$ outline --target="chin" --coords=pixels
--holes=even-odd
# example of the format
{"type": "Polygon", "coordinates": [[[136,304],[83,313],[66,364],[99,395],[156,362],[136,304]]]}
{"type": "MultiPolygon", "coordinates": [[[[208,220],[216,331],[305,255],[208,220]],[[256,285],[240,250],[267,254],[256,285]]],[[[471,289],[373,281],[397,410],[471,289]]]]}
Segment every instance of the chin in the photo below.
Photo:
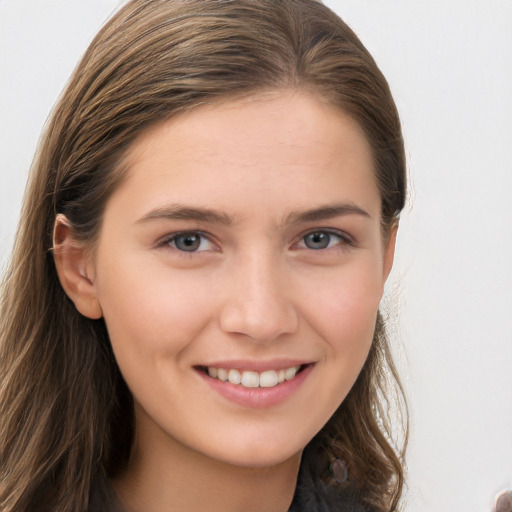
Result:
{"type": "Polygon", "coordinates": [[[240,447],[233,443],[228,447],[218,445],[221,449],[216,453],[211,453],[210,457],[230,465],[243,468],[254,469],[261,469],[275,467],[294,459],[299,461],[303,450],[307,442],[298,442],[293,444],[281,439],[273,442],[266,442],[260,439],[254,442],[242,442],[240,447]]]}

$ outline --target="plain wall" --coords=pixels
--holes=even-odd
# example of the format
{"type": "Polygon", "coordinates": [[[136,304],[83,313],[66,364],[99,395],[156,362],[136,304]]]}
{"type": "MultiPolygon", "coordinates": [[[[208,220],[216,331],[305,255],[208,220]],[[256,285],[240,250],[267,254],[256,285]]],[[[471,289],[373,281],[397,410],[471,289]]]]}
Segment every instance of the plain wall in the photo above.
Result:
{"type": "MultiPolygon", "coordinates": [[[[512,0],[329,0],[325,3],[335,9],[364,41],[390,82],[403,122],[411,182],[410,202],[401,223],[396,263],[390,284],[391,302],[400,313],[400,338],[405,351],[399,359],[410,401],[412,425],[409,459],[408,510],[417,512],[490,511],[494,494],[512,483],[512,279],[512,0]]],[[[27,173],[42,125],[82,52],[107,15],[119,4],[116,0],[0,0],[0,265],[5,264],[12,243],[27,173]]]]}

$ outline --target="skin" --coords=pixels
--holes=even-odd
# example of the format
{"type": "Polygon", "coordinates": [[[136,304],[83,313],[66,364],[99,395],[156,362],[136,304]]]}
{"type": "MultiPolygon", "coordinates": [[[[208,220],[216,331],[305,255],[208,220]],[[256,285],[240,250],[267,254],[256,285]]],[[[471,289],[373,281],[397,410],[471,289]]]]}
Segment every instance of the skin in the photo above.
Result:
{"type": "Polygon", "coordinates": [[[57,218],[55,234],[56,261],[61,283],[81,313],[91,318],[105,317],[116,359],[135,400],[136,438],[129,467],[113,484],[129,511],[197,510],[228,511],[286,511],[293,496],[302,449],[327,421],[347,395],[363,365],[371,344],[378,307],[393,258],[395,230],[383,241],[380,220],[381,202],[375,180],[370,148],[358,124],[342,112],[306,93],[282,91],[200,108],[151,127],[134,142],[123,163],[129,167],[128,176],[107,202],[99,240],[92,254],[74,243],[64,217],[57,218]],[[274,404],[245,405],[234,402],[216,390],[199,367],[220,365],[292,366],[290,361],[307,363],[308,373],[295,390],[274,404]],[[196,251],[183,251],[176,233],[193,232],[200,242],[196,251]],[[318,232],[326,247],[312,249],[306,236],[318,232]],[[207,209],[211,215],[199,215],[196,209],[207,209]]]}

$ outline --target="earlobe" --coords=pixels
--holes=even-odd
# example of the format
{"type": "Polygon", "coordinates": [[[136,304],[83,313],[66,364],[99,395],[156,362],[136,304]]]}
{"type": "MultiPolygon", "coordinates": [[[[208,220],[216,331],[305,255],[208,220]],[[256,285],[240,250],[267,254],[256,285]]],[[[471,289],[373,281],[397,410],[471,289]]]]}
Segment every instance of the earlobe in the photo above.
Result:
{"type": "Polygon", "coordinates": [[[98,319],[102,317],[102,311],[97,296],[94,279],[94,269],[87,248],[76,240],[73,235],[69,221],[64,215],[58,214],[55,220],[53,235],[53,249],[54,259],[59,280],[65,292],[75,305],[76,309],[83,315],[91,319],[98,319]]]}

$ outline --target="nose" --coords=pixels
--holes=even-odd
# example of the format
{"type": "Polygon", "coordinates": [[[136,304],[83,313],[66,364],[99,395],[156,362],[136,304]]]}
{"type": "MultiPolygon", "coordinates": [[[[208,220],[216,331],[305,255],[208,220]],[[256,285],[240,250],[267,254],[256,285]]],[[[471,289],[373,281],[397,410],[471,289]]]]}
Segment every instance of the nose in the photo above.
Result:
{"type": "Polygon", "coordinates": [[[294,333],[297,329],[299,317],[290,292],[290,284],[286,273],[274,260],[262,256],[252,255],[242,264],[239,260],[230,273],[228,291],[223,302],[220,314],[220,325],[222,330],[227,333],[243,335],[256,342],[263,343],[275,340],[283,335],[294,333]]]}

